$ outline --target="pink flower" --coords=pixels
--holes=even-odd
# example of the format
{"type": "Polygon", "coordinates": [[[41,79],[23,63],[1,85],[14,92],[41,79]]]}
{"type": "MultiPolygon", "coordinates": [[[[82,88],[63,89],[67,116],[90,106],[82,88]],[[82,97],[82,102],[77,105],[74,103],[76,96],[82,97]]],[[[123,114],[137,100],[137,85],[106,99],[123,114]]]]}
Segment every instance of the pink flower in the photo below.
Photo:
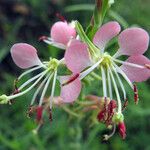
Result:
{"type": "Polygon", "coordinates": [[[73,72],[73,75],[60,77],[60,83],[62,84],[61,89],[61,94],[60,94],[64,102],[69,103],[70,103],[76,100],[79,95],[81,90],[81,86],[80,73],[82,71],[91,64],[91,63],[88,51],[87,50],[87,45],[77,40],[72,40],[69,46],[66,51],[65,56],[65,63],[66,63],[68,68],[73,72]],[[70,60],[70,55],[72,56],[70,60]]]}
{"type": "Polygon", "coordinates": [[[74,22],[70,23],[70,24],[65,21],[66,22],[58,21],[60,22],[56,22],[52,27],[50,33],[50,37],[43,36],[39,39],[42,40],[48,44],[55,46],[62,49],[66,49],[66,47],[70,40],[75,38],[76,36],[76,31],[74,27],[74,22]]]}
{"type": "Polygon", "coordinates": [[[11,49],[11,55],[13,59],[13,60],[17,66],[23,69],[28,69],[28,70],[21,74],[18,78],[15,83],[15,91],[13,94],[13,95],[8,96],[4,95],[1,99],[4,99],[4,102],[7,103],[13,99],[17,97],[21,96],[27,93],[35,87],[37,86],[37,90],[35,92],[31,101],[29,112],[29,116],[31,114],[33,109],[31,109],[36,107],[32,106],[35,105],[37,99],[39,100],[38,105],[36,108],[37,109],[37,122],[40,122],[42,119],[43,108],[44,98],[45,96],[51,81],[52,79],[52,84],[51,93],[49,99],[50,118],[52,118],[51,116],[51,112],[52,106],[54,99],[53,100],[54,95],[56,82],[57,78],[57,69],[59,65],[59,64],[63,63],[63,60],[59,60],[50,58],[50,60],[45,62],[41,62],[37,54],[37,50],[32,46],[28,44],[24,43],[16,43],[18,44],[14,44],[11,49]],[[37,70],[39,71],[39,73],[33,77],[32,77],[26,81],[19,87],[17,85],[18,82],[28,74],[37,70]],[[38,98],[38,94],[41,94],[40,98],[39,96],[38,98]]]}
{"type": "MultiPolygon", "coordinates": [[[[129,28],[120,33],[118,37],[119,49],[114,56],[110,56],[109,52],[106,52],[109,41],[118,35],[121,29],[119,24],[114,21],[105,24],[97,31],[93,39],[93,43],[87,42],[86,44],[76,40],[72,40],[66,51],[65,56],[65,61],[67,66],[74,74],[79,73],[80,75],[78,79],[82,80],[84,77],[94,71],[96,68],[101,71],[102,80],[103,86],[103,97],[110,97],[110,99],[117,99],[118,103],[118,112],[121,113],[122,106],[121,105],[121,99],[120,94],[117,83],[118,82],[120,86],[124,96],[124,100],[127,99],[126,95],[126,91],[120,77],[121,76],[123,77],[134,91],[135,93],[134,87],[132,82],[139,82],[147,80],[150,76],[150,70],[147,66],[150,64],[150,60],[142,54],[147,50],[149,42],[149,38],[148,33],[144,30],[140,28],[135,27],[129,28]],[[118,57],[122,55],[126,55],[130,57],[125,61],[121,61],[118,57]],[[112,88],[114,88],[116,97],[115,98],[113,93],[112,88]],[[122,65],[120,68],[120,63],[122,65]],[[89,65],[90,67],[86,69],[89,65]],[[87,47],[88,44],[88,49],[87,47]]],[[[71,102],[75,100],[79,94],[81,86],[76,86],[76,92],[75,94],[74,88],[70,88],[69,93],[66,92],[69,90],[63,91],[64,99],[66,102],[69,94],[70,99],[68,100],[71,102]]],[[[80,39],[84,39],[81,36],[80,39]]],[[[81,84],[78,80],[79,84],[81,84]]],[[[62,89],[66,87],[64,86],[62,89]]]]}

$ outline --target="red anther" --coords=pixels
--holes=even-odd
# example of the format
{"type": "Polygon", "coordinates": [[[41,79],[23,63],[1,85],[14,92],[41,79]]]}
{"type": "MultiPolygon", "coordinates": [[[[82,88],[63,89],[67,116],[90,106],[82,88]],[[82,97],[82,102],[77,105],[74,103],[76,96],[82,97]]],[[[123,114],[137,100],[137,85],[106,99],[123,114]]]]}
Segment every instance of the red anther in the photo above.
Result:
{"type": "Polygon", "coordinates": [[[36,117],[38,124],[40,122],[42,118],[43,108],[42,106],[38,106],[37,109],[37,119],[36,117]]]}
{"type": "Polygon", "coordinates": [[[126,127],[124,122],[120,122],[118,125],[119,133],[122,139],[125,139],[126,137],[126,127]]]}
{"type": "Polygon", "coordinates": [[[47,40],[49,38],[46,36],[41,36],[41,38],[40,36],[38,40],[40,41],[47,40]]]}
{"type": "Polygon", "coordinates": [[[67,20],[64,18],[65,17],[60,14],[60,13],[56,13],[56,17],[59,19],[61,19],[59,20],[65,22],[67,20]]]}
{"type": "Polygon", "coordinates": [[[49,119],[51,123],[53,120],[52,114],[52,110],[50,108],[49,113],[49,119]]]}
{"type": "Polygon", "coordinates": [[[100,111],[97,116],[97,118],[99,122],[104,121],[104,115],[105,117],[104,111],[100,111]]]}
{"type": "Polygon", "coordinates": [[[134,84],[134,98],[135,104],[138,104],[139,99],[137,86],[134,84]]]}
{"type": "Polygon", "coordinates": [[[30,118],[33,112],[33,107],[34,106],[30,105],[27,112],[27,117],[30,118]]]}
{"type": "Polygon", "coordinates": [[[20,93],[20,91],[16,88],[14,92],[13,91],[13,95],[20,93]]]}
{"type": "Polygon", "coordinates": [[[123,112],[126,108],[128,104],[128,100],[126,99],[122,108],[122,110],[123,112]]]}
{"type": "Polygon", "coordinates": [[[78,78],[80,74],[78,74],[80,73],[76,74],[70,78],[67,82],[63,83],[62,86],[64,86],[72,82],[78,78]]]}

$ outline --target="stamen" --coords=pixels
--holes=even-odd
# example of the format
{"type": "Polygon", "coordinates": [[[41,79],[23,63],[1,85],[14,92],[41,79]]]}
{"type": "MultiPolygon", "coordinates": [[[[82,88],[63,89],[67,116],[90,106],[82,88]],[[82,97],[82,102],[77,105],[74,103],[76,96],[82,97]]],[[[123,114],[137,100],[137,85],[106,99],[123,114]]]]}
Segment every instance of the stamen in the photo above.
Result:
{"type": "Polygon", "coordinates": [[[54,94],[56,81],[57,75],[57,69],[54,74],[53,82],[52,86],[51,95],[49,100],[50,106],[50,110],[52,110],[52,105],[54,94]]]}
{"type": "Polygon", "coordinates": [[[99,60],[99,61],[89,68],[81,73],[80,74],[80,80],[81,80],[91,72],[97,67],[98,67],[98,66],[103,60],[103,58],[99,60]]]}
{"type": "Polygon", "coordinates": [[[108,68],[107,69],[107,74],[108,82],[109,94],[110,99],[112,99],[113,95],[112,97],[113,94],[112,93],[112,88],[110,76],[108,68]]]}
{"type": "Polygon", "coordinates": [[[111,69],[109,67],[109,70],[111,77],[114,87],[117,99],[118,103],[118,113],[121,113],[122,107],[121,109],[122,105],[121,107],[121,101],[119,93],[118,88],[113,75],[111,69]]]}
{"type": "Polygon", "coordinates": [[[35,112],[37,108],[35,107],[37,106],[30,105],[27,112],[27,117],[30,118],[31,118],[31,117],[33,113],[34,112],[35,112]]]}
{"type": "Polygon", "coordinates": [[[19,76],[18,79],[19,80],[27,74],[39,69],[43,67],[42,66],[39,66],[35,67],[26,71],[19,76]]]}
{"type": "Polygon", "coordinates": [[[71,77],[68,81],[62,84],[62,86],[64,86],[72,82],[78,78],[79,76],[79,74],[75,74],[75,75],[71,77]]]}
{"type": "Polygon", "coordinates": [[[48,74],[47,76],[42,82],[39,86],[35,93],[34,93],[33,97],[31,101],[31,104],[29,105],[33,105],[37,96],[41,89],[44,85],[47,80],[48,80],[49,76],[48,74]]]}
{"type": "Polygon", "coordinates": [[[124,98],[125,101],[126,99],[126,92],[123,84],[115,68],[114,67],[113,65],[112,67],[116,75],[120,85],[123,92],[124,98]]]}
{"type": "Polygon", "coordinates": [[[42,106],[38,106],[37,109],[37,116],[36,120],[37,118],[37,123],[39,123],[41,121],[43,112],[43,107],[42,106]]]}
{"type": "Polygon", "coordinates": [[[53,119],[52,114],[52,109],[49,109],[49,119],[51,123],[53,119]]]}
{"type": "Polygon", "coordinates": [[[44,71],[43,74],[39,77],[40,78],[36,80],[36,82],[24,91],[17,94],[8,96],[9,101],[10,100],[23,95],[30,91],[31,89],[35,87],[38,83],[45,75],[48,71],[49,70],[44,71]]]}
{"type": "Polygon", "coordinates": [[[128,104],[128,100],[126,99],[124,103],[122,108],[122,112],[125,110],[128,104]]]}
{"type": "Polygon", "coordinates": [[[66,46],[63,44],[55,42],[53,39],[49,38],[45,39],[43,41],[48,44],[56,47],[64,50],[66,49],[66,46]]]}
{"type": "Polygon", "coordinates": [[[141,65],[140,65],[128,62],[119,60],[117,59],[113,59],[112,57],[113,60],[119,63],[129,66],[137,68],[144,69],[146,67],[141,65]]]}
{"type": "Polygon", "coordinates": [[[130,80],[124,72],[114,63],[113,64],[115,67],[118,73],[119,72],[120,73],[130,86],[132,90],[133,89],[134,89],[132,82],[130,80]]]}
{"type": "Polygon", "coordinates": [[[106,77],[105,72],[103,67],[101,66],[102,79],[103,87],[103,91],[104,97],[107,97],[107,90],[106,81],[106,77]]]}
{"type": "Polygon", "coordinates": [[[44,72],[42,72],[37,75],[28,80],[17,89],[20,91],[29,84],[33,81],[40,77],[44,72]]]}
{"type": "Polygon", "coordinates": [[[53,73],[51,74],[49,74],[49,79],[47,81],[42,93],[39,104],[39,107],[42,106],[42,103],[47,90],[51,79],[53,75],[53,73]]]}
{"type": "Polygon", "coordinates": [[[137,86],[134,84],[134,98],[135,104],[138,104],[139,99],[137,86]]]}

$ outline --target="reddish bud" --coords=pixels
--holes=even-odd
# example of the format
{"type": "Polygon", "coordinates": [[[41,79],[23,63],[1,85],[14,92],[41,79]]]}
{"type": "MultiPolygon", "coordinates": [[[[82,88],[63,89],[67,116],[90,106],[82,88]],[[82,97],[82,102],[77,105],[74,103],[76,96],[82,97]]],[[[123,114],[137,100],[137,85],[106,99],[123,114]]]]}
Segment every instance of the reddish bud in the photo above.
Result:
{"type": "Polygon", "coordinates": [[[38,123],[39,122],[40,122],[42,118],[43,108],[42,106],[38,106],[37,109],[37,119],[36,117],[38,123]]]}
{"type": "Polygon", "coordinates": [[[126,127],[124,122],[120,122],[118,125],[119,133],[123,140],[124,139],[126,138],[126,127]]]}

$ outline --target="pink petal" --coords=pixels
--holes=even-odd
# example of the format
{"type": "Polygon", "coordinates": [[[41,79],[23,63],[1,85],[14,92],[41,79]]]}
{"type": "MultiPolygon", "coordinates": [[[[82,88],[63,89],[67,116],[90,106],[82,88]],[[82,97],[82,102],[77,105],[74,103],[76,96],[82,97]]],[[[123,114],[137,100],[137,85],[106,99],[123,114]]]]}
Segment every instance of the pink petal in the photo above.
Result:
{"type": "Polygon", "coordinates": [[[42,64],[38,57],[37,52],[37,50],[32,46],[28,44],[24,43],[16,43],[18,44],[14,44],[11,49],[11,55],[16,65],[23,69],[24,69],[38,65],[41,65],[42,64]]]}
{"type": "MultiPolygon", "coordinates": [[[[79,78],[76,79],[72,82],[68,84],[61,87],[61,93],[60,95],[63,101],[63,102],[67,103],[71,103],[75,101],[78,97],[80,93],[81,89],[81,80],[80,82],[79,78]]],[[[61,77],[60,82],[63,83],[64,83],[72,77],[70,76],[63,76],[65,77],[61,77]]]]}
{"type": "Polygon", "coordinates": [[[51,31],[51,37],[54,41],[55,42],[60,43],[66,45],[67,45],[67,44],[71,38],[75,38],[76,37],[76,33],[75,29],[65,22],[64,22],[58,21],[60,22],[57,22],[52,26],[51,31]]]}
{"type": "Polygon", "coordinates": [[[65,57],[64,56],[65,60],[67,66],[71,71],[75,73],[79,73],[84,69],[90,65],[91,63],[89,55],[88,49],[86,45],[86,44],[79,42],[81,41],[76,40],[72,40],[69,46],[66,50],[65,57]]]}
{"type": "Polygon", "coordinates": [[[119,24],[117,22],[113,21],[111,22],[109,22],[105,24],[101,27],[100,28],[96,33],[94,37],[93,42],[95,45],[101,49],[104,49],[106,44],[114,37],[118,35],[121,29],[119,24]]]}
{"type": "Polygon", "coordinates": [[[148,48],[149,41],[149,37],[148,33],[144,30],[143,29],[134,27],[135,28],[130,28],[123,31],[119,36],[119,42],[120,48],[119,50],[121,54],[127,55],[131,56],[129,55],[139,55],[144,53],[148,48]]]}
{"type": "MultiPolygon", "coordinates": [[[[145,68],[141,69],[142,68],[137,68],[129,66],[128,66],[124,64],[124,65],[121,66],[121,69],[125,72],[129,79],[133,82],[141,82],[147,80],[150,76],[150,69],[145,68]]],[[[127,59],[127,63],[128,62],[141,65],[150,64],[150,60],[149,59],[142,55],[133,55],[135,56],[131,56],[127,59]]]]}

